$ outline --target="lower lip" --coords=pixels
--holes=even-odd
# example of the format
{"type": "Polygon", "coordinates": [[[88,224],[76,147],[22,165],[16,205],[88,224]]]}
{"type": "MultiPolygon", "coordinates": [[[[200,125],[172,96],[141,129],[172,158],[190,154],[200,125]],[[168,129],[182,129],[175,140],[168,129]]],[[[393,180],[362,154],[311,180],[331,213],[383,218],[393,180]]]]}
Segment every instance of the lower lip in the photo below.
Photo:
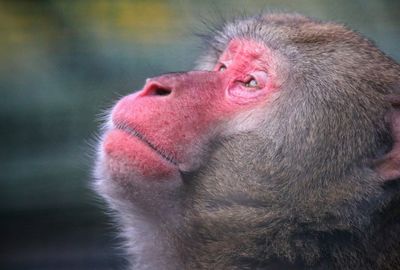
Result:
{"type": "Polygon", "coordinates": [[[132,170],[143,175],[143,176],[150,177],[150,176],[159,177],[167,175],[178,170],[177,166],[176,166],[161,156],[153,149],[149,145],[138,138],[120,129],[113,129],[106,134],[103,143],[103,148],[106,154],[106,157],[111,159],[115,162],[124,164],[132,170]]]}

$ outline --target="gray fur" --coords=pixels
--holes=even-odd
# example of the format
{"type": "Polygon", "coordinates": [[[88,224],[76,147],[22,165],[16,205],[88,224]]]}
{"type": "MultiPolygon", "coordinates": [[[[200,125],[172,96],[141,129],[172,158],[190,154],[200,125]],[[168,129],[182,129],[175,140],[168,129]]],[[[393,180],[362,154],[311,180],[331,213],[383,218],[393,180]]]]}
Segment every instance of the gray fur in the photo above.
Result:
{"type": "Polygon", "coordinates": [[[390,135],[384,119],[390,105],[384,99],[385,95],[396,93],[396,86],[400,84],[400,66],[375,47],[370,41],[341,25],[318,21],[294,14],[265,14],[255,17],[234,21],[225,25],[207,40],[209,48],[198,62],[198,69],[211,70],[231,39],[241,37],[263,42],[272,52],[281,87],[263,111],[254,111],[225,123],[223,128],[229,130],[212,140],[204,151],[208,153],[199,170],[182,173],[181,177],[158,183],[141,181],[122,187],[104,171],[101,157],[96,165],[97,188],[115,210],[128,243],[128,252],[135,262],[133,269],[364,269],[400,269],[400,188],[398,182],[384,183],[370,167],[371,160],[378,158],[391,147],[390,135]],[[246,129],[238,128],[246,125],[246,121],[255,122],[246,129]]]}

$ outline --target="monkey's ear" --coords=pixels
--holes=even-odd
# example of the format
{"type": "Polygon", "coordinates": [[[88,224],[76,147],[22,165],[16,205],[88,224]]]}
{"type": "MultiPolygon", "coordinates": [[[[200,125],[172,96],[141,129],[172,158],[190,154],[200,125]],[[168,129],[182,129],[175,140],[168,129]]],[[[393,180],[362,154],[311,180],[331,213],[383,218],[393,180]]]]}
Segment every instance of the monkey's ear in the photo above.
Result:
{"type": "Polygon", "coordinates": [[[393,141],[393,145],[391,150],[381,158],[374,162],[374,168],[377,173],[382,177],[384,181],[388,181],[393,180],[400,178],[400,95],[391,95],[387,97],[388,101],[392,104],[392,110],[388,113],[387,118],[390,125],[391,133],[393,141]]]}

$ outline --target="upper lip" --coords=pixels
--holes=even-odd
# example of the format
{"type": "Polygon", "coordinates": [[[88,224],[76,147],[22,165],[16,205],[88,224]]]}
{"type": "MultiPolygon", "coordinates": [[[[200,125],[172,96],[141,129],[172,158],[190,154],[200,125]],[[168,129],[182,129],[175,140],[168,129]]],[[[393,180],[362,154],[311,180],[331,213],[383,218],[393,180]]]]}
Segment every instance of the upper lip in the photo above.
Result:
{"type": "Polygon", "coordinates": [[[169,153],[163,149],[149,141],[144,134],[140,132],[135,128],[125,123],[115,123],[115,128],[123,131],[139,139],[147,145],[158,154],[166,160],[168,161],[176,166],[178,166],[178,161],[174,158],[172,154],[169,153]]]}

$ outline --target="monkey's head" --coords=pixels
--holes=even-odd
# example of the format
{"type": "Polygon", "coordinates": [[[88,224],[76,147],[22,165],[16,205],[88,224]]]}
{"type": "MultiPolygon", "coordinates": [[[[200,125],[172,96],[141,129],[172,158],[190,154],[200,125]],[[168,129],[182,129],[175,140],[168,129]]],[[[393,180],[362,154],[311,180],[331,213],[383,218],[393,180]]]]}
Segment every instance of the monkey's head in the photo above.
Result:
{"type": "MultiPolygon", "coordinates": [[[[112,109],[99,150],[96,173],[98,188],[116,210],[123,212],[122,222],[132,224],[151,219],[161,220],[168,233],[179,227],[183,235],[175,235],[173,239],[192,239],[209,247],[207,251],[218,252],[219,248],[253,253],[251,241],[259,237],[256,232],[278,220],[289,226],[291,217],[324,230],[330,226],[320,221],[330,219],[333,226],[362,226],[367,208],[382,195],[380,177],[370,166],[371,161],[391,149],[392,143],[385,117],[391,106],[385,99],[386,95],[394,93],[394,88],[399,82],[400,66],[379,51],[370,41],[338,24],[320,22],[298,15],[277,14],[259,16],[226,24],[207,40],[208,48],[199,61],[196,71],[167,74],[147,80],[142,90],[122,98],[112,109]],[[357,219],[346,219],[356,212],[361,216],[357,219]],[[225,241],[232,243],[227,247],[219,244],[225,241]],[[246,233],[246,238],[239,240],[241,233],[246,233]]],[[[289,258],[296,252],[287,247],[285,257],[289,258]]],[[[274,227],[274,237],[278,237],[278,229],[274,227]]],[[[278,247],[271,244],[271,250],[278,247]]]]}

